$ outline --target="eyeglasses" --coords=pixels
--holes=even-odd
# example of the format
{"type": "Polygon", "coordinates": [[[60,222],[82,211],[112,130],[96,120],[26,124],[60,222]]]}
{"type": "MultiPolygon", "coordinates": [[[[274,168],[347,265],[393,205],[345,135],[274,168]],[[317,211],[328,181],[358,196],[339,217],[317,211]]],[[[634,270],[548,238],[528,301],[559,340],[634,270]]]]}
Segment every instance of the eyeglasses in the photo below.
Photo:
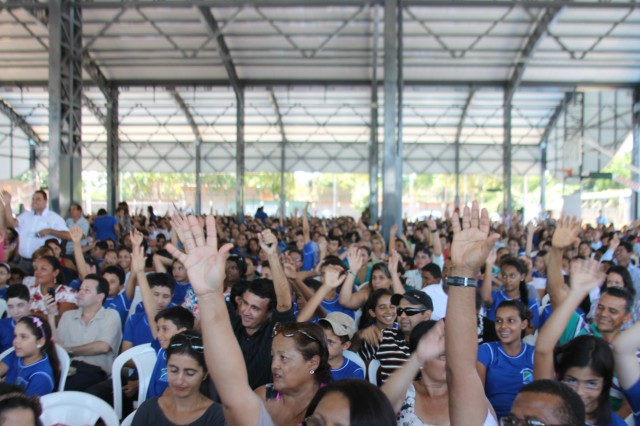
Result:
{"type": "Polygon", "coordinates": [[[543,421],[533,418],[526,417],[522,419],[512,414],[507,416],[500,419],[500,425],[503,426],[563,426],[561,425],[556,425],[548,424],[543,421]]]}
{"type": "Polygon", "coordinates": [[[204,347],[202,339],[200,336],[195,336],[183,333],[178,333],[171,339],[175,341],[169,345],[172,348],[180,348],[184,347],[188,345],[191,349],[197,352],[202,353],[204,352],[204,347]]]}
{"type": "Polygon", "coordinates": [[[405,308],[397,307],[396,310],[397,316],[400,317],[403,313],[410,317],[419,314],[423,313],[427,311],[427,309],[411,308],[405,308]]]}
{"type": "Polygon", "coordinates": [[[591,380],[581,381],[572,377],[566,377],[561,382],[565,384],[575,390],[583,383],[585,387],[588,391],[600,391],[602,387],[602,382],[595,380],[591,380]]]}
{"type": "Polygon", "coordinates": [[[279,334],[280,334],[286,337],[294,337],[295,333],[298,333],[315,342],[320,343],[319,339],[307,332],[303,330],[298,329],[294,329],[286,331],[284,331],[286,324],[277,323],[273,330],[272,337],[274,337],[279,334]]]}

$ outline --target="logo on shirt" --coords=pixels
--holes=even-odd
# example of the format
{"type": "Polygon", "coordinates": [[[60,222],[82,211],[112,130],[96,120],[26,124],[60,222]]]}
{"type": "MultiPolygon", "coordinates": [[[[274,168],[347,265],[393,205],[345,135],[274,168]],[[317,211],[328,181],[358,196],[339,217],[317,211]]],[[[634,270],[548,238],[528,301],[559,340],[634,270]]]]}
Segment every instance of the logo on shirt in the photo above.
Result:
{"type": "Polygon", "coordinates": [[[160,378],[159,376],[159,381],[166,382],[168,382],[168,377],[167,370],[168,369],[165,368],[161,369],[160,378]]]}
{"type": "Polygon", "coordinates": [[[533,373],[532,369],[528,368],[527,368],[520,370],[520,373],[522,377],[522,382],[523,384],[527,384],[533,382],[533,373]]]}

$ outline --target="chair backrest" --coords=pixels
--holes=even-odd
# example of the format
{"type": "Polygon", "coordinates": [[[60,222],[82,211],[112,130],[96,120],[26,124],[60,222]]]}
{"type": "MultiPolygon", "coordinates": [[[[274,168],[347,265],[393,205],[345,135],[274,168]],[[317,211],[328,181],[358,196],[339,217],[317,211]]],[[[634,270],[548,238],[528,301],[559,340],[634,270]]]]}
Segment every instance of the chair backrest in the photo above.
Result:
{"type": "Polygon", "coordinates": [[[136,413],[136,411],[134,411],[128,415],[122,422],[120,426],[130,426],[132,423],[136,413]]]}
{"type": "Polygon", "coordinates": [[[40,418],[43,426],[49,426],[59,424],[63,424],[67,426],[82,426],[95,424],[100,417],[106,426],[119,426],[119,419],[111,406],[100,398],[83,392],[71,391],[64,392],[56,392],[40,397],[43,412],[40,418]]]}
{"type": "Polygon", "coordinates": [[[0,360],[4,359],[7,355],[14,351],[14,349],[12,345],[11,347],[7,349],[1,353],[0,354],[0,360]]]}
{"type": "Polygon", "coordinates": [[[139,379],[138,404],[140,404],[145,400],[149,383],[157,358],[157,354],[150,344],[145,344],[133,347],[122,353],[114,360],[112,371],[112,380],[114,409],[119,419],[122,417],[122,381],[120,372],[126,362],[132,360],[136,366],[139,379]]]}
{"type": "Polygon", "coordinates": [[[60,377],[58,385],[58,391],[62,392],[64,390],[71,362],[70,358],[66,350],[60,345],[56,343],[56,352],[60,365],[60,377]]]}
{"type": "Polygon", "coordinates": [[[128,315],[130,316],[134,314],[136,310],[137,305],[141,302],[142,302],[142,297],[140,288],[137,285],[134,291],[134,295],[130,309],[128,315]]]}
{"type": "Polygon", "coordinates": [[[0,318],[2,318],[7,310],[8,308],[7,301],[6,303],[5,299],[0,298],[0,318]]]}
{"type": "Polygon", "coordinates": [[[379,360],[374,359],[370,361],[368,368],[368,381],[376,386],[378,386],[378,384],[377,373],[381,365],[379,360]]]}
{"type": "Polygon", "coordinates": [[[363,371],[366,372],[367,368],[365,363],[363,359],[356,353],[349,350],[343,350],[342,354],[344,358],[346,358],[355,363],[362,368],[363,371]]]}

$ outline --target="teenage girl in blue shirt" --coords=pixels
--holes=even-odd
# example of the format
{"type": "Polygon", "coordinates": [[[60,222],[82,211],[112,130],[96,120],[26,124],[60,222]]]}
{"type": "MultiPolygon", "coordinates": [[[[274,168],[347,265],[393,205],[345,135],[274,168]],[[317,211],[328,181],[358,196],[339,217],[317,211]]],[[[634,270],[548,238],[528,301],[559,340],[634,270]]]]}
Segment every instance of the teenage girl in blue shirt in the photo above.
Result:
{"type": "Polygon", "coordinates": [[[17,322],[14,332],[15,337],[13,343],[14,351],[0,361],[0,375],[4,376],[7,383],[17,384],[24,388],[26,394],[30,396],[49,394],[54,391],[59,378],[59,364],[54,343],[52,339],[51,330],[48,322],[35,315],[31,315],[22,318],[17,322]]]}

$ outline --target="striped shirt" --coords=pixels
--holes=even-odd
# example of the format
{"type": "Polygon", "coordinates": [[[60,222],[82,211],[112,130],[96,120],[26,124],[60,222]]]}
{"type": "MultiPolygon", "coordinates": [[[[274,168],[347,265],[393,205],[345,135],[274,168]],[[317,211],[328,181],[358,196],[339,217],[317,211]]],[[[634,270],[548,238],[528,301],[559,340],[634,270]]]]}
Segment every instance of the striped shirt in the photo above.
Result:
{"type": "Polygon", "coordinates": [[[401,367],[410,355],[409,347],[404,335],[400,330],[392,329],[384,329],[382,332],[382,338],[374,357],[380,361],[380,382],[382,383],[397,369],[401,367]]]}

